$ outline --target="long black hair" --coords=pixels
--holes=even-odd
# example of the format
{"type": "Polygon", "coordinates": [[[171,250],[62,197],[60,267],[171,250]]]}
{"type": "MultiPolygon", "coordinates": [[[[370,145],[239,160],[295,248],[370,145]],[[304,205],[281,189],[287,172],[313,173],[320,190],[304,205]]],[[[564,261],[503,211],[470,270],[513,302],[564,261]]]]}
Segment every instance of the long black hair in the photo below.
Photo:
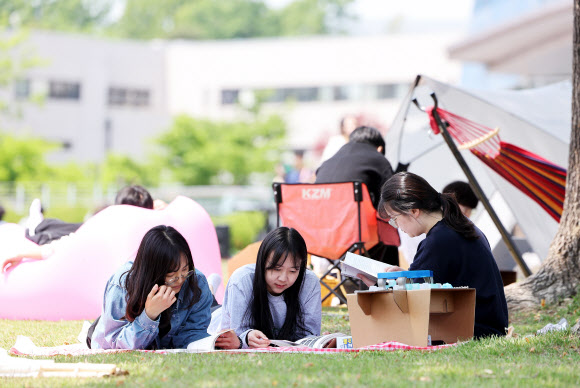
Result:
{"type": "MultiPolygon", "coordinates": [[[[125,318],[131,322],[143,312],[148,295],[155,284],[162,286],[165,282],[165,277],[167,273],[180,271],[182,255],[186,258],[190,271],[195,269],[190,249],[185,239],[177,230],[170,226],[160,225],[149,230],[143,238],[138,249],[133,266],[127,272],[125,283],[127,305],[125,318]]],[[[195,273],[183,284],[181,292],[188,288],[192,295],[190,308],[199,300],[201,293],[195,273]]]]}
{"type": "Polygon", "coordinates": [[[252,299],[246,313],[249,319],[252,328],[259,330],[271,339],[297,340],[297,331],[304,328],[303,315],[299,295],[305,274],[307,258],[307,249],[304,239],[296,229],[285,227],[280,227],[268,233],[261,245],[258,252],[253,283],[253,292],[252,299]],[[294,260],[295,264],[299,264],[299,274],[294,284],[283,292],[285,302],[287,307],[286,317],[283,325],[279,332],[275,333],[269,304],[267,287],[265,275],[267,270],[272,269],[283,264],[287,259],[294,260]]]}
{"type": "Polygon", "coordinates": [[[389,218],[386,210],[386,206],[401,213],[408,213],[413,209],[418,209],[428,212],[442,211],[443,221],[451,228],[469,240],[476,240],[479,236],[472,222],[466,217],[462,213],[453,195],[439,193],[423,178],[410,172],[401,172],[392,176],[383,186],[381,190],[381,201],[379,205],[379,215],[383,218],[389,218]]]}

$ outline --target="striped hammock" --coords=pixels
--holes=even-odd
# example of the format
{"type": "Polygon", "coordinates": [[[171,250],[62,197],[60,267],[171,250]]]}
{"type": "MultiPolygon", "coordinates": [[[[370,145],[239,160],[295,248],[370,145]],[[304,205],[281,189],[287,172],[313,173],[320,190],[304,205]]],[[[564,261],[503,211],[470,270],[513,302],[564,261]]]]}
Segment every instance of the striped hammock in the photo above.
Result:
{"type": "MultiPolygon", "coordinates": [[[[498,129],[492,129],[451,113],[437,107],[437,112],[442,120],[448,124],[447,129],[450,134],[458,144],[458,149],[468,149],[484,163],[536,202],[559,223],[562,212],[565,194],[566,170],[535,154],[518,147],[512,144],[501,141],[498,129]]],[[[433,108],[428,108],[428,112],[433,133],[438,134],[440,131],[433,116],[433,108]]]]}

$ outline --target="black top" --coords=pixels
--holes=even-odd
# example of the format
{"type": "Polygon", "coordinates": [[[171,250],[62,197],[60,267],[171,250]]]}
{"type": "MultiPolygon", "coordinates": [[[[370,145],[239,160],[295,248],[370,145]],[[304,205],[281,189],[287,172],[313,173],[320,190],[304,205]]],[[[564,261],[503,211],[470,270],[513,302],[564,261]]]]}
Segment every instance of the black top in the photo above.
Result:
{"type": "Polygon", "coordinates": [[[508,325],[508,311],[501,276],[485,235],[475,226],[480,237],[475,240],[468,240],[447,225],[443,221],[439,221],[427,234],[425,239],[420,243],[410,270],[433,270],[434,283],[450,283],[453,287],[466,286],[476,289],[475,323],[474,334],[475,338],[497,335],[503,336],[508,325]]]}
{"type": "Polygon", "coordinates": [[[58,219],[46,218],[35,227],[35,235],[31,237],[29,229],[25,229],[25,237],[39,245],[45,245],[77,231],[82,224],[83,223],[69,223],[58,219]]]}
{"type": "Polygon", "coordinates": [[[327,160],[320,166],[316,172],[316,179],[315,183],[334,183],[352,181],[360,181],[366,184],[374,206],[376,208],[380,199],[380,191],[382,186],[393,174],[391,166],[387,159],[372,145],[364,143],[357,143],[349,142],[342,147],[334,156],[327,160]]]}

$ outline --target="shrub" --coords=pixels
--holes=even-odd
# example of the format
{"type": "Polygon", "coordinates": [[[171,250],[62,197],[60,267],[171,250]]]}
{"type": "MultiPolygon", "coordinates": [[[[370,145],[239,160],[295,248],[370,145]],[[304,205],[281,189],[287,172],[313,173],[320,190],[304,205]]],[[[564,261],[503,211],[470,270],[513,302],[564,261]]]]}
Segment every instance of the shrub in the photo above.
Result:
{"type": "Polygon", "coordinates": [[[267,217],[266,213],[255,211],[250,212],[237,212],[222,216],[212,217],[214,225],[228,225],[230,229],[230,240],[232,252],[239,251],[251,243],[256,241],[260,233],[264,228],[266,223],[267,217]]]}

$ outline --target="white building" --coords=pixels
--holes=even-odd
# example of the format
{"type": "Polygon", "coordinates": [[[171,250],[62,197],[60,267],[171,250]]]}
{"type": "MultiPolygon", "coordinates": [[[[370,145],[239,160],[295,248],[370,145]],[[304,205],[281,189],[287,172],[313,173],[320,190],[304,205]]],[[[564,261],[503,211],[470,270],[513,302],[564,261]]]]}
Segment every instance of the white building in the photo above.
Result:
{"type": "Polygon", "coordinates": [[[408,34],[367,37],[317,37],[256,39],[221,41],[163,41],[145,42],[109,40],[51,32],[34,32],[25,44],[35,49],[38,57],[46,59],[46,65],[29,70],[13,88],[10,98],[22,104],[22,118],[3,119],[0,127],[14,133],[27,133],[63,143],[66,147],[55,153],[54,160],[101,161],[109,150],[138,158],[145,156],[150,139],[168,128],[174,115],[184,113],[197,117],[226,120],[247,117],[243,108],[236,102],[251,100],[255,91],[268,91],[270,97],[263,111],[280,113],[287,121],[289,129],[289,147],[310,149],[325,136],[337,133],[340,118],[346,114],[365,114],[388,126],[411,82],[418,73],[428,74],[440,80],[453,83],[459,81],[460,65],[447,59],[446,47],[460,38],[458,34],[408,34]],[[24,101],[27,96],[45,94],[44,104],[39,105],[24,101]]]}
{"type": "Polygon", "coordinates": [[[19,104],[22,111],[21,117],[2,117],[4,122],[0,123],[0,128],[13,133],[34,135],[62,143],[64,147],[51,156],[57,161],[75,160],[80,161],[102,161],[107,151],[122,152],[135,156],[142,155],[146,145],[143,140],[156,134],[170,123],[165,102],[165,56],[163,47],[154,43],[103,40],[84,36],[47,32],[32,33],[21,49],[30,51],[44,63],[28,71],[13,87],[12,100],[19,104]],[[39,104],[23,100],[34,95],[43,95],[43,102],[39,104]]]}

